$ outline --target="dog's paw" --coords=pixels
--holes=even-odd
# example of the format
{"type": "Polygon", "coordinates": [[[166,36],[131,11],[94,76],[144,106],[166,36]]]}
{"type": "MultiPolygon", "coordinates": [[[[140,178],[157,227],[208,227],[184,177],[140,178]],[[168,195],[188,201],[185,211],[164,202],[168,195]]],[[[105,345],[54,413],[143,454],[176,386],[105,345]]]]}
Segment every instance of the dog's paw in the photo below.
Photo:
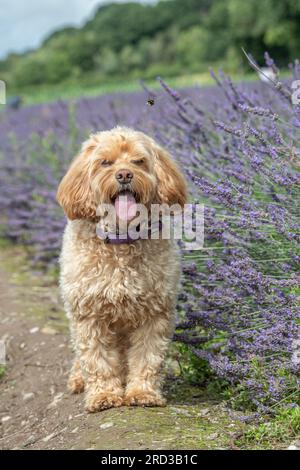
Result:
{"type": "Polygon", "coordinates": [[[166,405],[166,401],[159,392],[154,393],[156,392],[135,389],[127,392],[124,397],[123,404],[127,406],[142,406],[147,407],[164,406],[166,405]]]}
{"type": "Polygon", "coordinates": [[[75,376],[71,375],[69,378],[67,386],[69,391],[74,394],[78,394],[83,392],[84,390],[84,386],[85,386],[83,378],[81,375],[77,375],[75,376]]]}
{"type": "Polygon", "coordinates": [[[87,395],[85,409],[91,413],[115,407],[120,407],[123,403],[123,396],[119,394],[112,392],[100,392],[96,393],[87,395]]]}

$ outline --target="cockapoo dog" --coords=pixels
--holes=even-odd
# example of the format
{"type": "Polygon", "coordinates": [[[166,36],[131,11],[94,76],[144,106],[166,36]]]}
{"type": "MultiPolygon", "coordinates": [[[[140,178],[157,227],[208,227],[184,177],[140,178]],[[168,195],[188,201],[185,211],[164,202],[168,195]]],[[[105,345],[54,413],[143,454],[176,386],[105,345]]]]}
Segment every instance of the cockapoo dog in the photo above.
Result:
{"type": "Polygon", "coordinates": [[[99,220],[97,209],[100,203],[113,204],[117,210],[128,211],[135,202],[143,204],[149,209],[152,203],[180,204],[183,208],[187,198],[185,179],[167,152],[152,139],[141,132],[120,126],[111,130],[94,134],[84,143],[80,152],[59,185],[57,199],[64,210],[68,220],[63,239],[63,245],[60,259],[61,271],[61,289],[65,307],[70,324],[75,356],[68,383],[69,388],[74,394],[86,390],[86,409],[91,412],[124,405],[161,406],[165,404],[160,387],[160,371],[169,339],[172,332],[172,322],[180,273],[180,263],[175,241],[163,239],[141,239],[119,243],[108,242],[97,235],[96,226],[99,220]],[[122,199],[125,193],[128,200],[122,199]]]}

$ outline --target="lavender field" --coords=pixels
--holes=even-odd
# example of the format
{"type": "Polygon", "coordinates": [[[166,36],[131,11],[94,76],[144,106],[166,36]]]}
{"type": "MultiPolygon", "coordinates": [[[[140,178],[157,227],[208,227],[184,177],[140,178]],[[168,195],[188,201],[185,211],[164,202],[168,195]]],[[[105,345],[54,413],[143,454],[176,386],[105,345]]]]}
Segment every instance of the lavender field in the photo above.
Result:
{"type": "MultiPolygon", "coordinates": [[[[188,354],[195,379],[201,375],[197,369],[209,366],[212,376],[218,377],[235,404],[267,411],[280,404],[292,407],[299,403],[300,368],[299,247],[300,238],[299,223],[299,163],[300,107],[292,104],[289,83],[279,86],[260,82],[236,85],[221,73],[216,78],[216,86],[204,89],[193,88],[176,92],[161,81],[161,91],[155,93],[145,89],[139,93],[109,95],[95,98],[26,107],[17,111],[10,110],[0,114],[0,183],[1,237],[26,246],[32,262],[55,273],[62,232],[66,221],[55,200],[56,189],[59,181],[82,141],[90,132],[108,129],[118,124],[134,127],[151,135],[163,144],[179,161],[188,179],[191,199],[205,204],[205,242],[203,251],[183,252],[183,288],[178,301],[178,325],[174,338],[188,354]],[[147,105],[148,98],[154,99],[154,106],[147,105]]],[[[300,68],[297,64],[290,70],[296,79],[300,79],[300,68]]],[[[268,57],[268,65],[275,67],[268,57]]]]}

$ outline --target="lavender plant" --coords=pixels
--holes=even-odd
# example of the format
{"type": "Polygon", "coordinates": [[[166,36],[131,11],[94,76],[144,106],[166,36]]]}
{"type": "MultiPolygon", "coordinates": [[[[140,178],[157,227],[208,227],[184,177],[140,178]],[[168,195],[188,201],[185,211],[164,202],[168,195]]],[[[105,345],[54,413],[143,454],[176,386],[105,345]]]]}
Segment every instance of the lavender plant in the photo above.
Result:
{"type": "MultiPolygon", "coordinates": [[[[221,72],[215,79],[218,87],[184,90],[180,95],[162,82],[163,93],[150,93],[156,105],[147,106],[147,93],[109,96],[69,103],[62,102],[25,108],[18,111],[8,111],[0,115],[0,179],[1,189],[0,202],[1,216],[0,223],[2,235],[27,246],[35,262],[48,266],[56,265],[61,235],[66,220],[55,202],[55,192],[59,180],[83,139],[92,131],[110,128],[118,124],[132,126],[153,135],[178,158],[188,177],[192,200],[205,204],[205,245],[202,251],[183,252],[184,264],[183,290],[178,301],[178,323],[174,340],[185,344],[196,356],[208,362],[215,374],[233,385],[237,396],[244,396],[259,408],[272,407],[279,402],[290,403],[299,401],[299,362],[296,349],[300,347],[299,270],[299,175],[297,163],[299,149],[300,107],[291,105],[289,83],[282,84],[276,79],[273,87],[263,83],[236,85],[221,72]]],[[[298,63],[292,67],[293,76],[300,79],[298,63]]],[[[270,58],[266,56],[267,63],[277,75],[278,71],[270,58]]]]}
{"type": "MultiPolygon", "coordinates": [[[[180,160],[193,184],[192,191],[195,201],[205,202],[206,245],[202,251],[185,254],[184,281],[185,291],[181,298],[181,311],[185,313],[175,340],[186,343],[198,357],[206,359],[218,376],[235,385],[235,391],[261,408],[274,406],[282,400],[290,403],[299,401],[299,362],[298,356],[300,332],[299,283],[299,189],[300,175],[297,167],[300,108],[291,104],[289,86],[276,81],[273,88],[265,84],[238,87],[220,71],[220,77],[213,75],[226,99],[225,103],[217,97],[210,110],[195,106],[195,100],[181,98],[178,94],[163,84],[174,104],[174,111],[164,116],[170,130],[168,140],[180,160]]],[[[293,75],[298,79],[299,67],[297,63],[292,67],[293,75]]],[[[277,70],[271,59],[266,55],[267,64],[277,70]]]]}

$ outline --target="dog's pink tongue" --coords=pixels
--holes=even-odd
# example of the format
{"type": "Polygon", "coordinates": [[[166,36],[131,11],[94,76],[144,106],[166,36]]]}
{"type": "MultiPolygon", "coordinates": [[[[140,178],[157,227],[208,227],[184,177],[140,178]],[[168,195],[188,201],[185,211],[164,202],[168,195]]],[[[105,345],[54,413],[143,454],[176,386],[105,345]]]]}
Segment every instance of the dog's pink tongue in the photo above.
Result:
{"type": "Polygon", "coordinates": [[[119,219],[126,221],[128,221],[132,219],[136,216],[137,208],[136,201],[133,195],[129,192],[125,192],[118,195],[116,199],[114,204],[115,206],[116,213],[119,219]]]}

